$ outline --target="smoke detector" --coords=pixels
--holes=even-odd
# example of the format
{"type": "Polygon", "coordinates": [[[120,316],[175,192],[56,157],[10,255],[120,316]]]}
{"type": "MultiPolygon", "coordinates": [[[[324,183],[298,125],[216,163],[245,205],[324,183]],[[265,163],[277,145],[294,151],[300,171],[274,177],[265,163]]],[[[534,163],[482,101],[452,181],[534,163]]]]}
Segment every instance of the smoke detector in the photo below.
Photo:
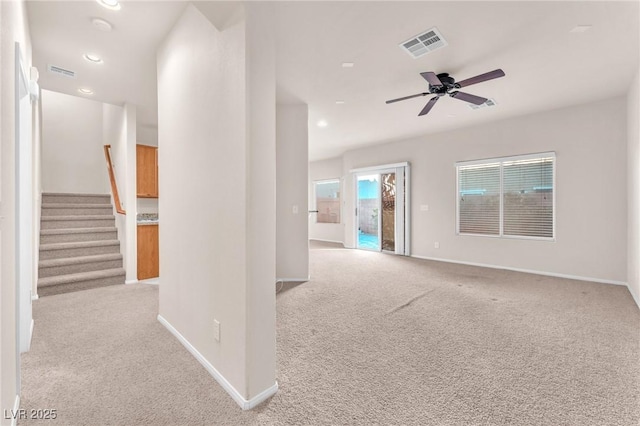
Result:
{"type": "Polygon", "coordinates": [[[415,59],[433,51],[447,46],[448,44],[436,27],[434,27],[410,39],[400,43],[399,47],[408,53],[411,57],[415,59]]]}

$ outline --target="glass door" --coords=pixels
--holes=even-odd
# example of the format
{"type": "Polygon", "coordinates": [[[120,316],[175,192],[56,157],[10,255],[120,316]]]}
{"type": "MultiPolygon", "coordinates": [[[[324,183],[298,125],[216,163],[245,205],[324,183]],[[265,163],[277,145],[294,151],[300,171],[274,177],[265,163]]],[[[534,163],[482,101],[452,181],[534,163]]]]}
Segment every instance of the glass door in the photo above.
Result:
{"type": "Polygon", "coordinates": [[[408,228],[408,204],[408,176],[409,168],[408,163],[383,167],[352,170],[355,176],[356,188],[356,247],[362,249],[381,251],[404,255],[409,255],[408,228]]]}
{"type": "Polygon", "coordinates": [[[357,176],[357,248],[380,251],[381,250],[380,237],[380,224],[381,220],[380,213],[380,174],[371,174],[367,175],[357,176]]]}

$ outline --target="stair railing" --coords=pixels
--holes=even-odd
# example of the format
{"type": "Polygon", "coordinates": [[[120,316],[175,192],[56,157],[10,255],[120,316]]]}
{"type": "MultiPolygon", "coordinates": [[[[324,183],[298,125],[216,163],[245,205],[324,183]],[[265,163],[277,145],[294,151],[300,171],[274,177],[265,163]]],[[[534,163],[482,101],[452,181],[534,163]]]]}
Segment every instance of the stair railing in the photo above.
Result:
{"type": "Polygon", "coordinates": [[[120,201],[116,180],[110,153],[111,145],[104,145],[104,151],[108,169],[110,181],[111,189],[117,213],[125,215],[126,211],[122,207],[120,201]]]}

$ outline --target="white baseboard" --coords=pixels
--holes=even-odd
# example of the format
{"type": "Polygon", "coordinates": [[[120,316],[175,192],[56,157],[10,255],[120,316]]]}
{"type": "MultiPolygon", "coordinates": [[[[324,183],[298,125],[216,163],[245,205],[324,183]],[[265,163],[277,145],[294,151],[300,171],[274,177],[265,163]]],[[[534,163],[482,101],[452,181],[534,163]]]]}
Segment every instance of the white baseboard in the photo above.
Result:
{"type": "Polygon", "coordinates": [[[36,293],[37,294],[32,294],[31,300],[34,301],[39,299],[39,295],[36,293]]]}
{"type": "Polygon", "coordinates": [[[324,242],[342,244],[344,247],[344,242],[342,241],[330,240],[314,238],[309,238],[310,242],[311,240],[315,241],[324,242]]]}
{"type": "Polygon", "coordinates": [[[310,280],[310,276],[305,277],[307,278],[276,278],[276,282],[306,282],[310,280]]]}
{"type": "Polygon", "coordinates": [[[136,278],[135,280],[125,280],[125,285],[134,284],[138,283],[139,282],[136,278]]]}
{"type": "Polygon", "coordinates": [[[18,420],[19,414],[20,400],[20,396],[16,395],[13,409],[12,413],[13,415],[11,421],[11,426],[16,426],[18,420]]]}
{"type": "Polygon", "coordinates": [[[159,314],[157,319],[169,332],[175,336],[178,340],[214,378],[241,408],[243,410],[248,410],[253,408],[276,393],[278,389],[278,385],[277,381],[270,387],[249,400],[246,400],[202,354],[164,318],[159,314]]]}
{"type": "Polygon", "coordinates": [[[27,351],[28,350],[30,349],[33,336],[34,327],[35,323],[34,319],[32,317],[30,328],[29,343],[27,351]]]}
{"type": "Polygon", "coordinates": [[[632,296],[632,297],[639,309],[640,307],[640,298],[638,294],[637,294],[632,290],[631,286],[627,285],[628,289],[632,296]]]}
{"type": "Polygon", "coordinates": [[[594,282],[607,284],[627,286],[626,282],[596,278],[557,273],[543,271],[533,270],[503,266],[471,262],[460,261],[447,259],[428,257],[416,255],[411,255],[410,257],[427,260],[458,264],[482,267],[494,269],[499,269],[533,274],[547,276],[577,280],[594,282]]]}
{"type": "Polygon", "coordinates": [[[138,283],[141,284],[159,285],[160,284],[160,280],[159,277],[157,278],[153,278],[142,280],[138,280],[138,283]]]}

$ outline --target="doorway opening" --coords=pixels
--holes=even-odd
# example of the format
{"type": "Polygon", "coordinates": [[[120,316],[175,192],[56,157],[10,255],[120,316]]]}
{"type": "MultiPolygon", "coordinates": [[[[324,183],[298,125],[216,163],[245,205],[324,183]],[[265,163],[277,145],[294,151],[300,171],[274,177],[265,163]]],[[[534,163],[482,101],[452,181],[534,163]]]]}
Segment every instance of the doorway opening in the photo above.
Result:
{"type": "Polygon", "coordinates": [[[356,231],[355,240],[357,248],[405,255],[409,255],[408,244],[408,185],[409,167],[408,163],[397,164],[363,169],[352,170],[355,178],[356,231]]]}

